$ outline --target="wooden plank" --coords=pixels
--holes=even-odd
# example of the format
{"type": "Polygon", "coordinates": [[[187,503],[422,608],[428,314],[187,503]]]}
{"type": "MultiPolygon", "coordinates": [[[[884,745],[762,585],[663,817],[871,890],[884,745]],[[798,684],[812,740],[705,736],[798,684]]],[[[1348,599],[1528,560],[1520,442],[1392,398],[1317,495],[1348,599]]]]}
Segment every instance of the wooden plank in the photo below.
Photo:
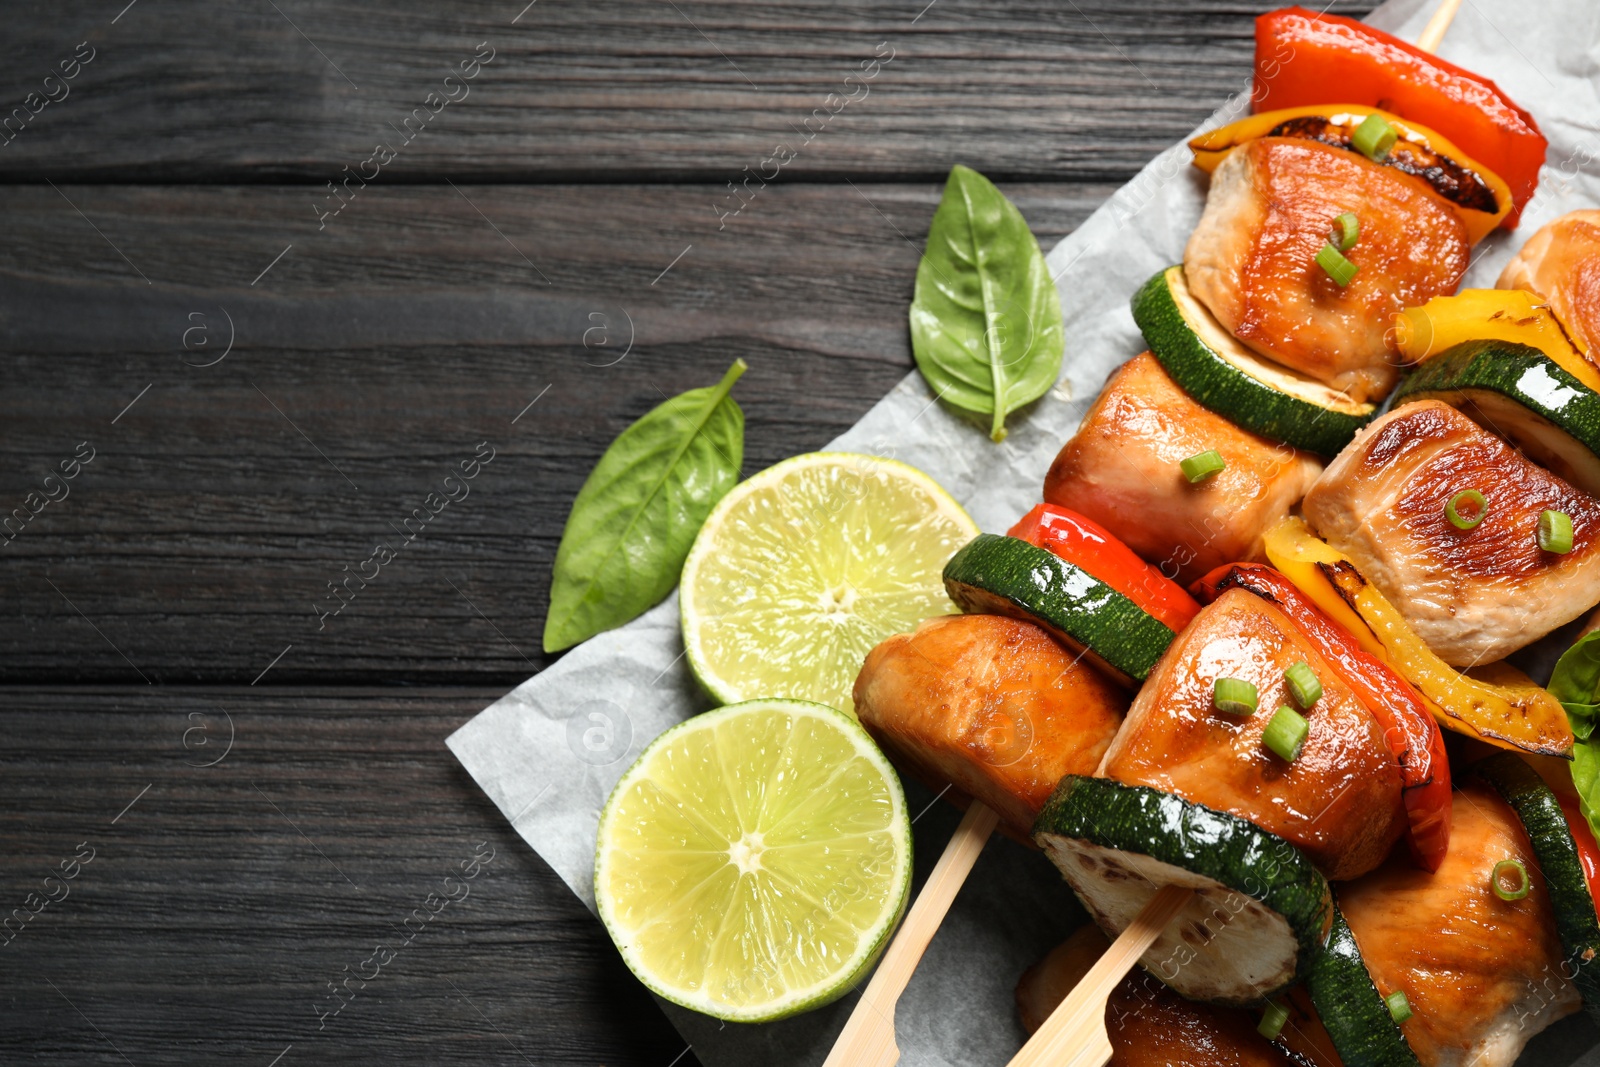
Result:
{"type": "MultiPolygon", "coordinates": [[[[9,240],[0,249],[0,341],[11,354],[0,409],[0,516],[8,516],[86,441],[96,451],[60,501],[46,504],[0,551],[0,681],[251,682],[281,684],[316,680],[511,683],[537,671],[550,565],[567,509],[585,474],[613,435],[668,394],[714,381],[736,356],[752,364],[736,393],[747,414],[747,474],[841,433],[911,368],[904,315],[938,185],[860,187],[789,184],[770,187],[719,231],[709,186],[373,187],[319,231],[303,187],[14,188],[1,209],[9,240]],[[327,588],[361,566],[480,441],[496,451],[464,500],[447,508],[337,616],[322,621],[317,608],[336,605],[327,588]]],[[[1007,184],[1046,247],[1071,230],[1108,191],[1106,187],[1007,184]]]]}
{"type": "MultiPolygon", "coordinates": [[[[349,0],[288,0],[221,7],[198,0],[75,8],[60,17],[10,24],[0,49],[0,113],[12,116],[0,153],[0,180],[196,181],[275,180],[337,181],[387,141],[397,154],[377,179],[385,184],[444,175],[476,181],[664,180],[737,181],[785,143],[796,155],[780,167],[784,176],[931,180],[960,160],[1013,180],[1120,180],[1192,127],[1249,79],[1251,19],[1264,4],[1234,0],[1197,7],[1182,0],[968,3],[951,0],[833,0],[807,3],[692,0],[667,5],[604,0],[575,4],[474,0],[442,7],[413,0],[377,6],[349,0]],[[444,78],[479,53],[494,56],[470,82],[446,85],[444,78]],[[44,83],[62,62],[77,64],[72,81],[44,83]]],[[[1335,3],[1340,13],[1365,15],[1371,0],[1335,3]]]]}
{"type": "Polygon", "coordinates": [[[444,747],[442,738],[499,694],[499,690],[302,692],[198,689],[148,690],[3,690],[7,743],[0,755],[0,914],[38,910],[0,935],[0,1059],[95,1064],[412,1062],[442,1066],[532,1062],[555,1067],[665,1067],[685,1045],[621,962],[603,929],[481,794],[444,747]],[[336,1015],[330,981],[349,991],[336,1015]]]}

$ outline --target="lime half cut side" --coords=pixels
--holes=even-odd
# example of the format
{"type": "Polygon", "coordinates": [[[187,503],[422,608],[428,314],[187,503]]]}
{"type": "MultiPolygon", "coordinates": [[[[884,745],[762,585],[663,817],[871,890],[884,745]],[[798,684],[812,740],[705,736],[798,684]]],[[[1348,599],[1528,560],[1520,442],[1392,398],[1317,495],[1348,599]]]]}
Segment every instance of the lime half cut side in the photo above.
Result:
{"type": "Polygon", "coordinates": [[[957,613],[941,582],[944,564],[979,531],[962,507],[929,476],[906,464],[869,455],[824,452],[801,455],[779,463],[736,486],[709,515],[686,560],[680,588],[682,627],[688,661],[703,685],[724,704],[768,696],[807,699],[852,712],[851,687],[867,653],[878,643],[933,616],[957,613]]]}
{"type": "Polygon", "coordinates": [[[598,912],[629,967],[646,986],[666,1000],[729,1021],[770,1021],[825,1004],[846,992],[873,965],[904,910],[911,879],[911,831],[900,783],[889,763],[861,727],[838,710],[809,702],[763,699],[710,711],[669,729],[650,744],[618,783],[600,816],[595,871],[598,912]]]}

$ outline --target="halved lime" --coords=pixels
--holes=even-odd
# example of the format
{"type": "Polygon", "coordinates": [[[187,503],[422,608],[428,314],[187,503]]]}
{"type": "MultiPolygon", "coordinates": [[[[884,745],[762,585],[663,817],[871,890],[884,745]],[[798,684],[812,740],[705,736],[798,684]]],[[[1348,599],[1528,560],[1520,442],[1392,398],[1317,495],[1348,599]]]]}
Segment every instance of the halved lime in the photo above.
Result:
{"type": "Polygon", "coordinates": [[[657,995],[697,1011],[731,1021],[770,1021],[825,1004],[848,990],[877,958],[905,907],[911,876],[911,830],[901,786],[893,769],[862,728],[836,709],[802,701],[758,700],[706,712],[664,732],[649,745],[616,786],[600,816],[594,884],[599,913],[630,969],[657,995]]]}
{"type": "Polygon", "coordinates": [[[954,553],[980,532],[969,516],[932,478],[905,463],[868,455],[820,452],[793,457],[751,477],[728,493],[706,519],[685,563],[680,588],[682,630],[689,663],[702,684],[724,704],[761,697],[809,699],[853,712],[852,685],[866,655],[879,642],[932,616],[957,613],[942,583],[942,568],[954,553]]]}

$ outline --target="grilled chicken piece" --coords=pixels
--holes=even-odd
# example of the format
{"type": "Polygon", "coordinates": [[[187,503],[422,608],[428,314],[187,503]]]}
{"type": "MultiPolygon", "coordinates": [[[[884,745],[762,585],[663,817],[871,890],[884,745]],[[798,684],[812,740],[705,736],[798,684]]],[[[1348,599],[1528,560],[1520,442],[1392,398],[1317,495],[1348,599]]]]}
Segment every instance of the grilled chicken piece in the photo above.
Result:
{"type": "Polygon", "coordinates": [[[1092,773],[1121,724],[1128,699],[1121,689],[1061,647],[1038,626],[1004,616],[959,615],[929,618],[912,633],[892,636],[870,651],[854,686],[855,709],[864,726],[906,771],[936,791],[949,786],[990,806],[1000,817],[1002,830],[1032,846],[1029,834],[1034,819],[1063,775],[1092,773]]]}
{"type": "Polygon", "coordinates": [[[1469,262],[1470,244],[1464,224],[1451,206],[1417,178],[1372,162],[1353,152],[1297,138],[1267,137],[1246,143],[1228,155],[1213,173],[1205,211],[1185,250],[1185,274],[1191,290],[1237,338],[1258,352],[1341,390],[1359,402],[1386,393],[1398,377],[1385,336],[1392,313],[1455,290],[1469,262]],[[1352,211],[1359,219],[1359,242],[1347,255],[1360,269],[1348,286],[1340,287],[1314,260],[1328,240],[1334,219],[1352,211]]]}
{"type": "Polygon", "coordinates": [[[1400,769],[1385,740],[1381,725],[1279,608],[1243,590],[1232,588],[1208,605],[1168,648],[1136,698],[1097,773],[1128,784],[1146,785],[1246,819],[1300,847],[1331,880],[1351,879],[1378,867],[1405,829],[1400,769]],[[1286,762],[1263,745],[1262,734],[1279,705],[1295,706],[1284,679],[1285,670],[1300,660],[1308,664],[1322,683],[1322,697],[1305,714],[1311,729],[1297,760],[1286,762]],[[1252,716],[1231,715],[1215,709],[1213,686],[1220,677],[1240,678],[1258,687],[1258,711],[1252,716]]]}
{"type": "Polygon", "coordinates": [[[1304,516],[1320,535],[1353,560],[1363,576],[1391,600],[1435,653],[1456,667],[1497,661],[1583,613],[1600,599],[1600,502],[1532,463],[1458,410],[1435,400],[1402,405],[1365,428],[1329,466],[1303,501],[1304,516]],[[1570,515],[1574,531],[1572,552],[1562,555],[1544,552],[1537,545],[1538,516],[1547,508],[1570,515]],[[1472,530],[1456,529],[1444,511],[1456,493],[1476,488],[1486,499],[1487,516],[1472,530]]]}
{"type": "Polygon", "coordinates": [[[1600,210],[1583,210],[1569,213],[1540,228],[1507,265],[1496,284],[1501,289],[1527,289],[1544,297],[1567,330],[1586,352],[1600,355],[1600,210]]]}
{"type": "MultiPolygon", "coordinates": [[[[1258,1016],[1244,1010],[1188,1001],[1178,996],[1150,974],[1136,967],[1108,997],[1104,1024],[1113,1049],[1110,1067],[1289,1067],[1305,1063],[1328,1064],[1338,1060],[1323,1031],[1320,1046],[1311,1044],[1307,1034],[1320,1031],[1320,1024],[1286,1027],[1280,1041],[1301,1055],[1295,1058],[1257,1033],[1258,1016]]],[[[1020,1019],[1029,1033],[1037,1030],[1110,944],[1104,934],[1092,923],[1082,927],[1022,975],[1015,992],[1020,1019]]]]}
{"type": "Polygon", "coordinates": [[[1580,1007],[1580,995],[1563,976],[1564,961],[1547,891],[1522,825],[1512,809],[1490,788],[1473,782],[1455,793],[1450,852],[1438,871],[1430,875],[1397,858],[1369,876],[1338,890],[1338,901],[1380,995],[1403,989],[1414,1015],[1400,1026],[1424,1067],[1510,1067],[1530,1037],[1580,1007]],[[1509,858],[1521,859],[1528,869],[1533,891],[1519,901],[1502,901],[1491,891],[1490,874],[1496,862],[1509,858]]]}
{"type": "Polygon", "coordinates": [[[1115,372],[1072,438],[1062,447],[1045,480],[1044,499],[1094,519],[1168,576],[1185,585],[1221,564],[1260,557],[1263,533],[1288,513],[1321,472],[1321,464],[1314,458],[1240,429],[1227,419],[1199,405],[1173,381],[1153,355],[1144,352],[1115,372]],[[1197,485],[1188,483],[1179,466],[1182,460],[1210,448],[1219,451],[1228,467],[1197,485]]]}

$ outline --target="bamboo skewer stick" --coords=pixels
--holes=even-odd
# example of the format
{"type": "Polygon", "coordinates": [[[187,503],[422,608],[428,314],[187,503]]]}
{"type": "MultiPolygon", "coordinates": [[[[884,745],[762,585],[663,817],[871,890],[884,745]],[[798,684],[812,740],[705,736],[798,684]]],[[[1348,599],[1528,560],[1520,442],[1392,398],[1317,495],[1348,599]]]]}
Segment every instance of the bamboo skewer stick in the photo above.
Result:
{"type": "Polygon", "coordinates": [[[1441,0],[1441,3],[1419,37],[1417,43],[1418,48],[1430,54],[1436,52],[1461,6],[1462,0],[1441,0]]]}
{"type": "Polygon", "coordinates": [[[992,809],[974,799],[916,899],[825,1062],[824,1067],[891,1067],[901,1059],[894,1032],[895,1008],[916,967],[997,823],[998,817],[992,809]]]}
{"type": "Polygon", "coordinates": [[[1107,998],[1193,896],[1193,889],[1171,885],[1161,888],[1017,1054],[1007,1067],[1102,1067],[1114,1053],[1104,1025],[1107,998]]]}

